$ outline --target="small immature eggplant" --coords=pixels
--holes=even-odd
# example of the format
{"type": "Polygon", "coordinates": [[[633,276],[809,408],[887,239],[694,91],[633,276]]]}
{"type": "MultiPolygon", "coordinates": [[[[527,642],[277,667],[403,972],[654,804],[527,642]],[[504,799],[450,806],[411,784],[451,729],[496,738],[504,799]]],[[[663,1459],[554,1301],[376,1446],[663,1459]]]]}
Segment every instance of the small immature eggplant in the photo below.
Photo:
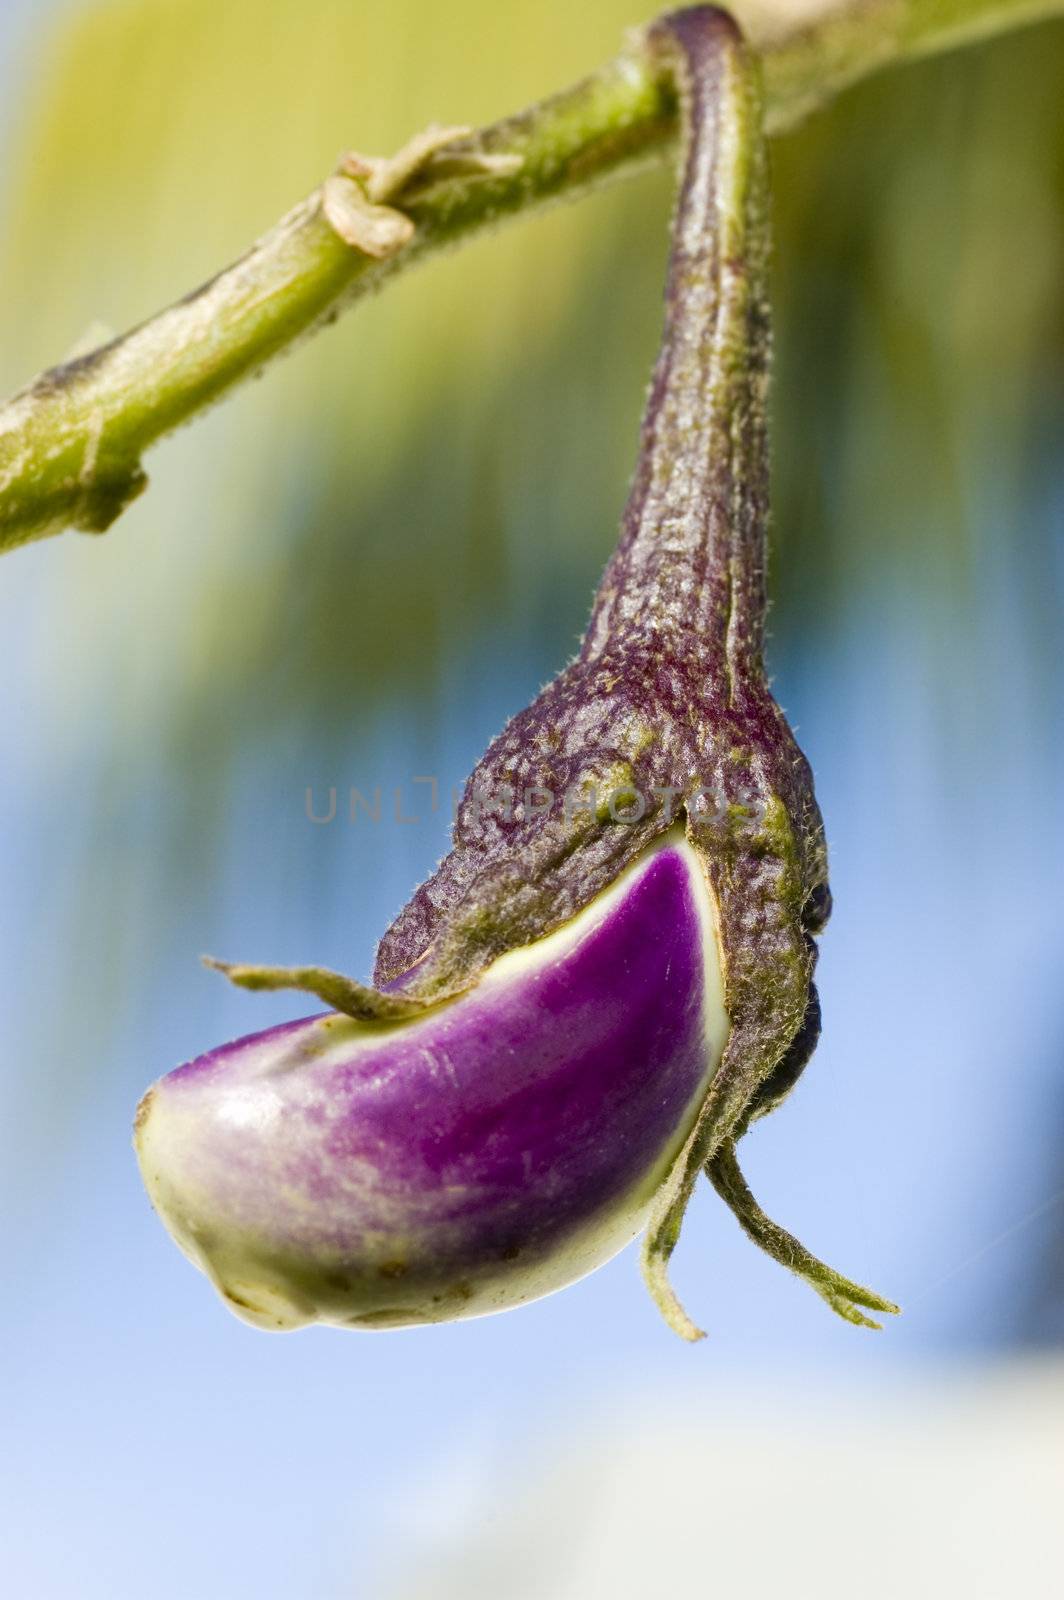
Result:
{"type": "Polygon", "coordinates": [[[137,1144],[149,1193],[179,1242],[240,1314],[264,1327],[288,1327],[316,1319],[372,1329],[500,1310],[560,1287],[599,1265],[634,1237],[697,1115],[729,1033],[711,906],[699,861],[678,829],[648,850],[588,907],[554,933],[493,963],[473,990],[401,1022],[368,1023],[333,1013],[282,1026],[212,1052],[163,1078],[143,1103],[137,1144]]]}
{"type": "Polygon", "coordinates": [[[669,1323],[687,1339],[700,1336],[672,1293],[666,1269],[697,1174],[703,1169],[751,1237],[854,1323],[895,1306],[828,1269],[760,1211],[736,1164],[735,1141],[792,1088],[819,1036],[814,940],[830,910],[824,835],[809,768],[769,690],[763,663],[767,457],[765,410],[770,331],[766,294],[767,196],[757,71],[730,17],[704,5],[665,16],[645,36],[678,96],[685,139],[668,277],[665,330],[644,419],[638,464],[621,531],[578,656],[493,743],[467,784],[450,853],[389,929],[380,945],[373,989],[321,968],[222,967],[246,988],[296,987],[318,995],[333,1011],[228,1044],[169,1074],[146,1095],[137,1117],[137,1148],[146,1185],[168,1228],[241,1314],[267,1328],[319,1321],[381,1328],[481,1313],[532,1299],[583,1276],[645,1227],[646,1280],[669,1323]]]}

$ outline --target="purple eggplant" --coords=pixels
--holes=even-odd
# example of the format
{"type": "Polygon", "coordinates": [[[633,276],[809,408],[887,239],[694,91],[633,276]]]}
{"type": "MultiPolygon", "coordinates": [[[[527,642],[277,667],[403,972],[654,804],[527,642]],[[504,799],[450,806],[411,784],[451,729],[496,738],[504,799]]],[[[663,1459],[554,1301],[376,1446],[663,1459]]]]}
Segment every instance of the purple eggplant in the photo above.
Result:
{"type": "Polygon", "coordinates": [[[753,1239],[855,1323],[894,1306],[829,1269],[762,1213],[737,1168],[735,1142],[792,1088],[819,1036],[815,939],[830,911],[824,834],[809,767],[769,689],[763,659],[768,462],[765,411],[769,350],[767,190],[757,68],[729,17],[705,6],[660,19],[646,35],[677,98],[684,139],[667,288],[665,326],[623,525],[577,658],[495,740],[467,783],[450,853],[382,938],[372,988],[322,968],[222,967],[245,988],[302,988],[333,1010],[214,1051],[164,1078],[142,1102],[137,1143],[147,1187],[170,1230],[242,1314],[268,1327],[320,1319],[368,1328],[472,1314],[516,1304],[572,1281],[611,1255],[645,1225],[644,1276],[668,1322],[688,1339],[700,1336],[671,1289],[666,1271],[693,1185],[703,1169],[753,1239]]]}
{"type": "Polygon", "coordinates": [[[146,1185],[176,1238],[240,1315],[264,1327],[292,1327],[314,1319],[372,1329],[500,1310],[557,1289],[600,1265],[634,1237],[695,1119],[721,1056],[728,1030],[712,904],[697,857],[681,834],[651,848],[591,905],[559,931],[497,960],[470,992],[400,1023],[373,1023],[331,1013],[274,1028],[211,1052],[168,1075],[145,1097],[138,1119],[137,1144],[146,1185]]]}

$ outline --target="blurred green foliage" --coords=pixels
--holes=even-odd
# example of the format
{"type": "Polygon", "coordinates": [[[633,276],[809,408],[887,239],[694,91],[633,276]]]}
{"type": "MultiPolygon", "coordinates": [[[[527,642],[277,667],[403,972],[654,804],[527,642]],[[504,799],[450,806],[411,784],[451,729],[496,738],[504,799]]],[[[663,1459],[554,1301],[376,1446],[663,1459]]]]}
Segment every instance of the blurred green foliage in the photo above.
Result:
{"type": "MultiPolygon", "coordinates": [[[[240,721],[332,720],[396,695],[430,698],[440,662],[489,617],[536,638],[551,623],[544,673],[573,645],[622,500],[658,324],[668,178],[662,173],[476,246],[360,311],[202,429],[176,462],[154,456],[155,489],[88,562],[53,563],[57,585],[73,567],[78,606],[129,609],[155,667],[129,687],[136,722],[160,723],[160,694],[184,728],[240,721]],[[155,589],[168,595],[162,615],[138,602],[155,589]]],[[[970,464],[992,450],[1017,477],[1027,471],[1036,407],[1059,400],[1064,314],[1064,133],[1060,111],[1062,26],[1051,26],[891,74],[862,87],[777,145],[777,589],[814,616],[898,555],[926,581],[963,573],[970,464]]],[[[442,16],[419,0],[380,5],[333,0],[109,0],[66,9],[38,63],[5,234],[5,384],[56,358],[93,322],[125,327],[208,275],[326,170],[346,144],[387,151],[427,119],[483,121],[564,83],[614,50],[623,26],[641,19],[635,0],[509,7],[459,0],[442,16]]]]}

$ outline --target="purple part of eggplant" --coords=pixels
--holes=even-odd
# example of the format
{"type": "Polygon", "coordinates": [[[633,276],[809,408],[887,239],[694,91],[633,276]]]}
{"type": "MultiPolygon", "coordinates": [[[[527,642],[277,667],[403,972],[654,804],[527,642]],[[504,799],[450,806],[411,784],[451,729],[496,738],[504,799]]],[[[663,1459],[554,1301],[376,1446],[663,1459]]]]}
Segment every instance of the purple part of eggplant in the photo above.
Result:
{"type": "Polygon", "coordinates": [[[669,844],[641,862],[576,942],[538,964],[534,948],[489,973],[472,992],[409,1023],[373,1029],[331,1014],[280,1026],[220,1048],[168,1074],[148,1096],[139,1145],[146,1183],[178,1240],[241,1309],[258,1321],[255,1293],[231,1289],[232,1270],[218,1262],[236,1236],[245,1239],[250,1281],[266,1278],[301,1308],[278,1323],[324,1319],[380,1326],[502,1309],[581,1276],[634,1236],[640,1220],[629,1207],[619,1239],[608,1219],[628,1197],[648,1202],[696,1114],[724,1040],[707,1021],[706,960],[718,961],[707,892],[691,850],[669,844]],[[559,1249],[590,1230],[588,1242],[554,1265],[559,1249]]]}
{"type": "Polygon", "coordinates": [[[165,1076],[164,1082],[174,1084],[190,1079],[203,1080],[213,1073],[222,1072],[236,1061],[241,1053],[253,1047],[280,1044],[288,1036],[295,1036],[328,1014],[319,1012],[314,1016],[295,1019],[221,1045],[178,1067],[165,1076]]]}

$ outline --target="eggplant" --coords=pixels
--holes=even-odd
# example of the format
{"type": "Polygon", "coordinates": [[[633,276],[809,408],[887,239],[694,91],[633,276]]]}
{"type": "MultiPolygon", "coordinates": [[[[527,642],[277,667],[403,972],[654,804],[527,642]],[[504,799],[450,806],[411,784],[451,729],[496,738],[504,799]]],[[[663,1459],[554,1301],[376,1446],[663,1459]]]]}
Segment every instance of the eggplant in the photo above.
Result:
{"type": "Polygon", "coordinates": [[[372,988],[327,969],[218,965],[245,988],[300,988],[332,1010],[215,1050],[163,1078],[141,1104],[136,1142],[146,1185],[167,1227],[240,1313],[264,1326],[288,1327],[316,1319],[364,1328],[430,1321],[510,1307],[581,1277],[644,1228],[643,1274],[667,1321],[686,1339],[701,1336],[669,1285],[668,1265],[694,1183],[703,1169],[751,1237],[853,1323],[895,1306],[823,1265],[760,1210],[737,1167],[736,1141],[794,1087],[819,1035],[815,940],[830,912],[825,836],[809,766],[770,690],[764,663],[768,451],[766,409],[771,330],[767,292],[768,196],[758,68],[727,14],[703,5],[655,21],[646,36],[677,96],[683,139],[661,346],[644,415],[638,461],[620,532],[577,656],[491,744],[469,781],[456,818],[453,849],[381,939],[372,988]]]}

